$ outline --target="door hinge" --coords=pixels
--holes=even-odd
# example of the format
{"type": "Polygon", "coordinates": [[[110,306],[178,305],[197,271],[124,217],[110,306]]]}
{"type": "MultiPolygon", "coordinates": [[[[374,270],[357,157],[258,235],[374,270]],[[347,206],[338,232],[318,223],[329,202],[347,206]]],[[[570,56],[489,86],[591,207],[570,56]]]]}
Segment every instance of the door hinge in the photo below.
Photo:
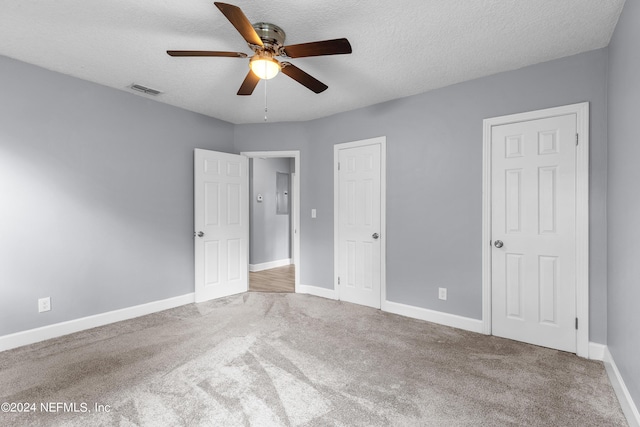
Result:
{"type": "Polygon", "coordinates": [[[340,169],[340,161],[339,163],[338,161],[337,166],[338,172],[340,169]]]}
{"type": "Polygon", "coordinates": [[[340,285],[340,277],[338,277],[338,285],[340,285]]]}
{"type": "Polygon", "coordinates": [[[577,331],[578,327],[578,319],[576,316],[575,321],[575,328],[577,331]]]}
{"type": "Polygon", "coordinates": [[[576,133],[576,147],[579,143],[579,134],[576,133]]]}

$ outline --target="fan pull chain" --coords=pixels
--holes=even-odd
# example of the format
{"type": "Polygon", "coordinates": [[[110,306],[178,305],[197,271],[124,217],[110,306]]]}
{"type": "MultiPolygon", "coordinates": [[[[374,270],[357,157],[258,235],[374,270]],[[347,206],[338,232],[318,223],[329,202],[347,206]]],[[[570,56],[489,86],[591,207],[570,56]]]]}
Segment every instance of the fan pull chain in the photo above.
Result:
{"type": "MultiPolygon", "coordinates": [[[[265,99],[265,105],[264,111],[265,113],[264,120],[266,123],[268,119],[267,116],[268,111],[267,98],[267,79],[264,80],[265,99]]],[[[265,64],[265,74],[266,72],[266,62],[265,64]]]]}

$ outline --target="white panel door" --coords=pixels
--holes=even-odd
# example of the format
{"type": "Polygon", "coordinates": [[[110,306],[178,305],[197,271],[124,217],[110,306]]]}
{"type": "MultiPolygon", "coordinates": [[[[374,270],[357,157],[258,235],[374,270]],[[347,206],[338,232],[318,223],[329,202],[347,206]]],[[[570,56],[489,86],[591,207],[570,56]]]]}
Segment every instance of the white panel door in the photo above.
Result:
{"type": "Polygon", "coordinates": [[[576,114],[566,115],[497,126],[492,128],[492,297],[492,326],[494,335],[570,352],[576,352],[576,224],[576,114]]]}
{"type": "Polygon", "coordinates": [[[381,223],[381,143],[338,149],[338,243],[337,268],[339,299],[346,301],[377,308],[381,307],[381,276],[382,272],[381,259],[382,236],[381,223]]]}
{"type": "Polygon", "coordinates": [[[199,302],[248,291],[248,244],[249,240],[248,201],[248,157],[206,150],[196,149],[194,159],[195,225],[195,300],[199,302]]]}

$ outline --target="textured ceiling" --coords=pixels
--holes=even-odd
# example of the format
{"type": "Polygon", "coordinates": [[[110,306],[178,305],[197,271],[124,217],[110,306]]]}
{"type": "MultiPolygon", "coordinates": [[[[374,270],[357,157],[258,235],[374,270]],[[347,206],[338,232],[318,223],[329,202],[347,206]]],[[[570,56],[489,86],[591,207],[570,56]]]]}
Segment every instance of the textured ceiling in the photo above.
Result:
{"type": "MultiPolygon", "coordinates": [[[[285,45],[345,37],[351,42],[354,54],[292,59],[292,63],[328,85],[329,89],[317,95],[281,73],[267,83],[268,122],[307,120],[419,93],[459,82],[603,47],[608,44],[625,0],[421,0],[384,1],[364,0],[227,0],[242,9],[251,22],[266,21],[281,26],[287,34],[285,45]]],[[[239,97],[236,93],[248,70],[248,59],[228,58],[171,58],[165,50],[225,50],[251,53],[244,40],[210,0],[0,0],[0,54],[52,70],[126,91],[133,82],[164,92],[153,99],[234,123],[262,122],[264,118],[265,82],[261,81],[251,97],[239,97]]]]}

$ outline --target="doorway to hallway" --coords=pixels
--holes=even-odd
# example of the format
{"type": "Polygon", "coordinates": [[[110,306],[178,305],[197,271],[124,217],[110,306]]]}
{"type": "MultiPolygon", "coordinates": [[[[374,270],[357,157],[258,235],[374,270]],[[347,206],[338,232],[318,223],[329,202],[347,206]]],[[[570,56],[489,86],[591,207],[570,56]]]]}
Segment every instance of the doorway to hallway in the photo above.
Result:
{"type": "Polygon", "coordinates": [[[300,271],[299,262],[300,257],[299,230],[299,178],[300,172],[299,151],[270,151],[268,152],[246,152],[240,153],[249,158],[250,169],[249,190],[250,229],[249,246],[249,291],[272,292],[295,292],[299,284],[300,271]]]}

